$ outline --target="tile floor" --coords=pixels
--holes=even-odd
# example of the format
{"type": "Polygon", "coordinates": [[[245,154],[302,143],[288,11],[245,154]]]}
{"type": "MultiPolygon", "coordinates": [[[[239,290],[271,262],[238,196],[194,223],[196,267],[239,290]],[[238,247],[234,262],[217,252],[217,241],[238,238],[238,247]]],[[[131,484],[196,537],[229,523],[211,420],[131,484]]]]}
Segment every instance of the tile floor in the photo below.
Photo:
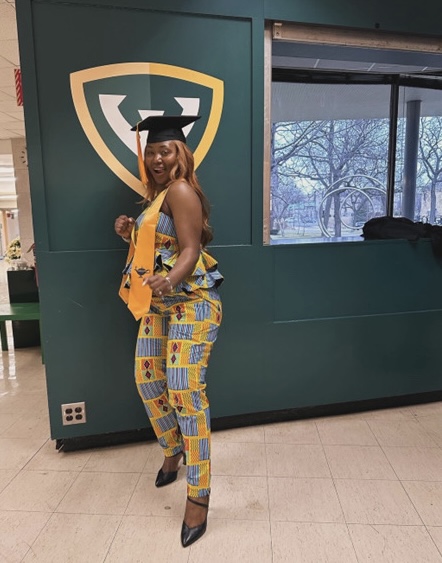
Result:
{"type": "Polygon", "coordinates": [[[183,469],[175,483],[163,489],[155,489],[153,482],[163,456],[156,444],[139,444],[59,454],[49,436],[44,370],[37,348],[3,351],[0,363],[0,562],[79,563],[218,563],[305,563],[424,563],[442,562],[442,403],[216,432],[213,436],[213,487],[208,530],[204,538],[186,550],[180,547],[179,534],[185,499],[185,481],[183,469]]]}

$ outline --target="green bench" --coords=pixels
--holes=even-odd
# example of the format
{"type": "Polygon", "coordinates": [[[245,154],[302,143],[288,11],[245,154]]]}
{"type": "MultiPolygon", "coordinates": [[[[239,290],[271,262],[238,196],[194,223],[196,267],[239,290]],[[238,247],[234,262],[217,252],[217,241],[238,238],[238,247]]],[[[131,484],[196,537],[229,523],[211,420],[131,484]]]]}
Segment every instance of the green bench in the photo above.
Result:
{"type": "Polygon", "coordinates": [[[31,302],[29,303],[22,303],[0,304],[0,331],[2,352],[8,350],[6,327],[5,320],[16,321],[40,320],[40,307],[38,302],[31,302]]]}

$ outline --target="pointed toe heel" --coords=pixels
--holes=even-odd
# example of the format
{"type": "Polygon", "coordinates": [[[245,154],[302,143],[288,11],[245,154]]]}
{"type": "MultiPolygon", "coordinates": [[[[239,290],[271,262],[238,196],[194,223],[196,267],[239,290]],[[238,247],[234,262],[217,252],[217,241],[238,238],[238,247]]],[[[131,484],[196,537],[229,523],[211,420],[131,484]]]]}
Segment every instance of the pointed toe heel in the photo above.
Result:
{"type": "MultiPolygon", "coordinates": [[[[158,472],[155,482],[155,486],[159,488],[167,485],[176,481],[178,473],[178,469],[177,471],[169,472],[164,472],[161,468],[158,472]]],[[[183,457],[183,463],[185,466],[185,456],[184,452],[182,453],[183,457]]]]}
{"type": "Polygon", "coordinates": [[[155,486],[159,488],[167,485],[175,481],[176,481],[177,477],[178,471],[172,472],[165,472],[164,473],[162,469],[160,469],[157,475],[155,482],[155,486]]]}
{"type": "MultiPolygon", "coordinates": [[[[207,514],[202,524],[194,527],[190,527],[183,521],[181,532],[181,542],[183,547],[188,547],[202,537],[206,531],[207,527],[207,514]]],[[[208,511],[208,505],[199,502],[187,496],[188,501],[196,505],[203,507],[208,511]]]]}

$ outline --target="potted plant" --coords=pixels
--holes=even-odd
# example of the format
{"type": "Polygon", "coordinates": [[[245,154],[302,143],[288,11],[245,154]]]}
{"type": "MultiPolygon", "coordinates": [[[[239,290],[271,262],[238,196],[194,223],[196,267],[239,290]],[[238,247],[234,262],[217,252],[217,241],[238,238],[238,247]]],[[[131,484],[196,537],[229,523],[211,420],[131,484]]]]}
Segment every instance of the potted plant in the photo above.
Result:
{"type": "Polygon", "coordinates": [[[29,267],[26,261],[22,258],[21,245],[19,237],[15,237],[9,244],[6,252],[5,259],[11,267],[8,269],[17,270],[28,269],[29,267]]]}

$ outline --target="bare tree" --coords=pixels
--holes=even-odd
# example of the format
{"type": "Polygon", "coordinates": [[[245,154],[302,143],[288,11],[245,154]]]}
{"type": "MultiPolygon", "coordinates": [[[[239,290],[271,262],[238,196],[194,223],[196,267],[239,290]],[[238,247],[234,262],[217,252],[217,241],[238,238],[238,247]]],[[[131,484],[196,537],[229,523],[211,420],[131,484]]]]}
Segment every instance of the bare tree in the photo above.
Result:
{"type": "MultiPolygon", "coordinates": [[[[284,123],[274,127],[272,138],[274,159],[272,163],[272,196],[277,198],[281,191],[281,178],[291,178],[293,187],[290,197],[299,199],[299,192],[295,191],[296,181],[302,186],[306,181],[323,197],[334,188],[339,187],[340,181],[349,175],[363,172],[372,177],[385,180],[387,163],[386,148],[388,137],[388,125],[386,120],[376,119],[349,120],[284,123]]],[[[334,236],[341,236],[340,202],[340,193],[335,193],[325,201],[323,222],[327,228],[332,214],[332,207],[334,212],[334,236]]],[[[349,201],[356,209],[365,203],[356,197],[349,201]]],[[[286,195],[286,201],[291,201],[286,195]]]]}
{"type": "Polygon", "coordinates": [[[309,144],[316,135],[320,128],[320,122],[310,122],[301,124],[289,122],[285,123],[278,123],[272,124],[271,148],[271,196],[272,200],[271,215],[271,219],[272,227],[276,227],[286,216],[288,207],[301,201],[303,196],[302,192],[296,183],[296,175],[286,172],[286,163],[297,156],[299,152],[309,144]]]}
{"type": "Polygon", "coordinates": [[[437,214],[437,204],[436,193],[438,185],[442,183],[442,117],[438,116],[434,117],[425,117],[421,118],[421,123],[419,143],[420,161],[428,181],[427,185],[430,192],[430,204],[429,223],[435,223],[437,214]]]}

